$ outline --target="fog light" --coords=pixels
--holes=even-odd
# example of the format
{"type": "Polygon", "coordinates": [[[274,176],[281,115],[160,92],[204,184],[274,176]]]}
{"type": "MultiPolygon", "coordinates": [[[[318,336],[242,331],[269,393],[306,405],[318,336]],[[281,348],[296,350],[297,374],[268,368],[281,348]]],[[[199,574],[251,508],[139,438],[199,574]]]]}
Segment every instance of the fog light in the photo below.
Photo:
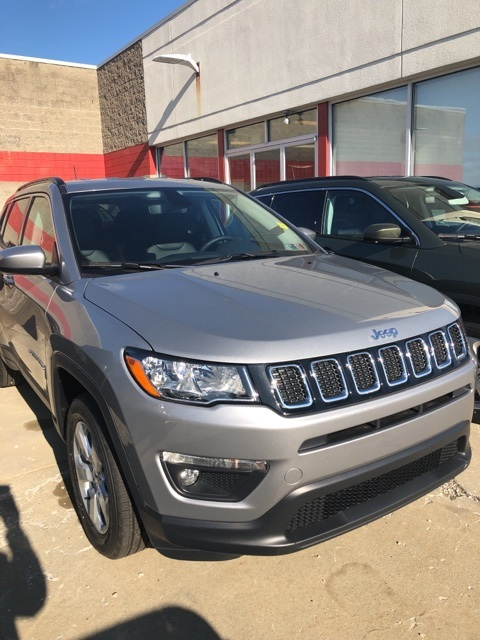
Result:
{"type": "Polygon", "coordinates": [[[179,479],[182,486],[188,487],[194,484],[197,480],[200,474],[199,470],[195,469],[185,468],[179,474],[179,479]]]}
{"type": "Polygon", "coordinates": [[[245,497],[254,490],[266,475],[269,469],[269,462],[258,460],[250,460],[231,458],[217,458],[164,451],[160,455],[161,461],[169,479],[175,489],[183,495],[201,500],[239,501],[245,497]]]}

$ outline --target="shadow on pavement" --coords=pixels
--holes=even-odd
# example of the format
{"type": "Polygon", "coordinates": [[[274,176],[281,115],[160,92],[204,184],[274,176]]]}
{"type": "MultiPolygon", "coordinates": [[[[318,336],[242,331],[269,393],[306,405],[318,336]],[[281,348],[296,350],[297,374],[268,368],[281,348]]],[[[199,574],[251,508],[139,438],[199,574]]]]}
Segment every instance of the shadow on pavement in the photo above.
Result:
{"type": "Polygon", "coordinates": [[[5,528],[5,537],[8,547],[0,552],[0,639],[5,640],[17,640],[19,637],[16,630],[15,619],[19,617],[33,617],[44,605],[46,594],[46,583],[40,563],[20,525],[20,518],[18,510],[8,485],[0,485],[0,521],[3,521],[5,528]]]}
{"type": "MultiPolygon", "coordinates": [[[[56,430],[50,412],[27,383],[23,382],[17,386],[18,392],[34,414],[42,432],[47,442],[51,448],[62,476],[67,473],[67,456],[65,444],[56,430]]],[[[24,427],[38,430],[36,424],[27,423],[24,427]]]]}
{"type": "Polygon", "coordinates": [[[81,640],[134,640],[138,638],[154,638],[160,640],[221,640],[221,638],[204,619],[192,611],[179,607],[167,607],[124,622],[118,625],[85,637],[81,640]]]}

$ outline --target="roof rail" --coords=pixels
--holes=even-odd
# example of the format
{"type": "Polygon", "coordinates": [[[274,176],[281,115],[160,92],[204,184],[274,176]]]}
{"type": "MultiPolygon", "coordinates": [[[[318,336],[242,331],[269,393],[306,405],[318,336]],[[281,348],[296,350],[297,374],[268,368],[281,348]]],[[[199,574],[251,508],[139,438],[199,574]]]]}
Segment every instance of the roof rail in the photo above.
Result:
{"type": "Polygon", "coordinates": [[[308,183],[311,182],[316,182],[319,180],[326,180],[339,181],[345,179],[354,179],[363,181],[367,181],[368,178],[356,175],[338,175],[334,176],[320,176],[305,178],[298,178],[268,183],[256,188],[255,191],[267,187],[276,186],[286,184],[294,184],[302,182],[308,183]]]}
{"type": "Polygon", "coordinates": [[[224,182],[216,178],[205,176],[195,176],[193,177],[186,178],[186,179],[202,181],[206,181],[215,183],[224,184],[226,184],[224,182]]]}
{"type": "Polygon", "coordinates": [[[46,177],[31,181],[22,185],[18,187],[17,192],[36,184],[50,183],[57,185],[62,193],[66,193],[66,185],[63,179],[56,177],[46,177]]]}

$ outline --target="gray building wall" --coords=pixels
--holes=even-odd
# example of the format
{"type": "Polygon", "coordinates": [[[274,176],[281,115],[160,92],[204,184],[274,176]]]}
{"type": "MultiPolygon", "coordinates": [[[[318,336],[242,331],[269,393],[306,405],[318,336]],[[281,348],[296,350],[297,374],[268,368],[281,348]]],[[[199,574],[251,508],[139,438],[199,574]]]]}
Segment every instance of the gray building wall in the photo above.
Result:
{"type": "Polygon", "coordinates": [[[362,94],[397,85],[408,80],[457,69],[480,61],[480,3],[476,0],[465,0],[461,3],[444,0],[193,0],[143,37],[143,47],[148,131],[150,144],[159,145],[238,123],[281,113],[285,110],[362,94]],[[153,62],[153,58],[161,53],[189,53],[200,65],[200,78],[188,67],[153,62]]]}

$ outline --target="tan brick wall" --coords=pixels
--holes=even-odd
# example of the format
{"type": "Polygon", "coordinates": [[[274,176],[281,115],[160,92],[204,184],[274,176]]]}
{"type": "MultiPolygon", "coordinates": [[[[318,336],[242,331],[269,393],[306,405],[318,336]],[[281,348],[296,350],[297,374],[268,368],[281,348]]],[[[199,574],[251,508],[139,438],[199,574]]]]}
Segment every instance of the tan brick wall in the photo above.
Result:
{"type": "Polygon", "coordinates": [[[0,150],[36,152],[87,153],[103,153],[97,77],[97,70],[93,68],[76,67],[53,63],[5,58],[0,58],[0,150]]]}
{"type": "Polygon", "coordinates": [[[98,69],[98,80],[104,149],[104,153],[109,153],[125,148],[146,143],[148,138],[142,49],[140,40],[98,69]]]}
{"type": "Polygon", "coordinates": [[[21,182],[8,182],[0,181],[0,214],[6,199],[16,191],[22,184],[21,182]]]}

